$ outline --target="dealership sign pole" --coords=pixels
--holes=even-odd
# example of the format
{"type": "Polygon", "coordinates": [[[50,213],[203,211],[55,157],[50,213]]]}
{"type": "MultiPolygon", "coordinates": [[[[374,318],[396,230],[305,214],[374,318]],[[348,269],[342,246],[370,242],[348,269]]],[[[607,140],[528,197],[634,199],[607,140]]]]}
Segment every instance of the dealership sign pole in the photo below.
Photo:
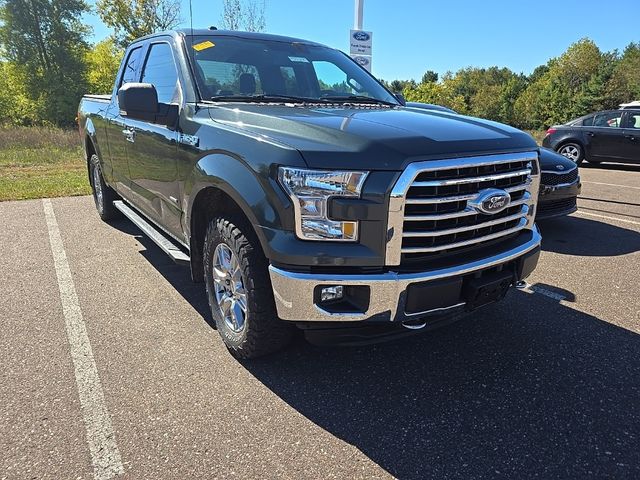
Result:
{"type": "Polygon", "coordinates": [[[354,14],[354,27],[350,32],[350,55],[353,59],[370,72],[371,72],[372,54],[372,32],[362,30],[363,24],[363,16],[364,0],[354,0],[355,11],[354,14]]]}

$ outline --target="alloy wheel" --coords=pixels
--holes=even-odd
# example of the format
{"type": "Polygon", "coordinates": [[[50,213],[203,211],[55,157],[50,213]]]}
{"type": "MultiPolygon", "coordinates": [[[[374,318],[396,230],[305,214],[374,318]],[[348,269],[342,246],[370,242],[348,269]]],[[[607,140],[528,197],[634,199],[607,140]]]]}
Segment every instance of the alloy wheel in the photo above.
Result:
{"type": "Polygon", "coordinates": [[[212,273],[214,282],[214,288],[215,298],[221,315],[227,327],[235,333],[240,333],[245,328],[247,312],[247,296],[243,280],[239,261],[228,245],[221,243],[216,248],[214,252],[212,273]]]}
{"type": "Polygon", "coordinates": [[[95,197],[97,208],[101,211],[103,207],[103,196],[102,183],[99,169],[97,165],[93,165],[93,184],[95,197]]]}
{"type": "Polygon", "coordinates": [[[574,145],[570,144],[571,145],[566,145],[561,148],[558,153],[559,153],[569,159],[575,163],[577,163],[580,157],[580,151],[578,147],[574,145]]]}

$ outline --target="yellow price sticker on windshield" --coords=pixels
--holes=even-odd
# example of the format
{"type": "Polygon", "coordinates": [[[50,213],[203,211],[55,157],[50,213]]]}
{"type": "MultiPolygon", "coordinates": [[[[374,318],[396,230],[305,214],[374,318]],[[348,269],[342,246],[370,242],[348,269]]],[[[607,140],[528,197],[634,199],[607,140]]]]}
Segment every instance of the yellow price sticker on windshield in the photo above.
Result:
{"type": "Polygon", "coordinates": [[[203,42],[196,44],[193,45],[193,49],[197,51],[201,51],[215,46],[215,44],[208,40],[203,42]]]}

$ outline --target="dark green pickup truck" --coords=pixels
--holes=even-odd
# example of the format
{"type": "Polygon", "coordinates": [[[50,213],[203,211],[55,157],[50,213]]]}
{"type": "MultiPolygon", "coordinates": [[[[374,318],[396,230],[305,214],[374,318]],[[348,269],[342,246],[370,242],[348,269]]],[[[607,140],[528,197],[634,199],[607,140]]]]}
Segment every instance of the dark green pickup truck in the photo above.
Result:
{"type": "Polygon", "coordinates": [[[204,280],[213,316],[222,339],[234,355],[248,359],[284,347],[296,326],[309,331],[346,330],[350,327],[420,329],[502,298],[509,288],[528,276],[536,266],[541,240],[534,222],[539,184],[538,147],[529,135],[508,126],[446,112],[411,108],[342,52],[312,42],[273,35],[210,30],[165,32],[142,38],[128,48],[110,96],[84,96],[79,109],[79,124],[97,209],[104,221],[125,214],[177,262],[189,264],[194,282],[204,280]]]}

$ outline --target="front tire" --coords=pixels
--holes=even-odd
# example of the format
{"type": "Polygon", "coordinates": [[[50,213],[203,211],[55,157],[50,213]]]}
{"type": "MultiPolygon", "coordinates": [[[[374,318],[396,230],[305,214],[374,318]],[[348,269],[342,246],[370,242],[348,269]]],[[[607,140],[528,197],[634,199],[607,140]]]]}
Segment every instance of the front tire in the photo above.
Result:
{"type": "Polygon", "coordinates": [[[98,156],[94,153],[90,159],[89,167],[90,179],[90,183],[92,188],[94,201],[100,218],[104,221],[110,221],[121,217],[121,213],[113,206],[113,201],[120,199],[113,189],[106,185],[102,173],[98,156]]]}
{"type": "Polygon", "coordinates": [[[293,328],[277,317],[268,270],[268,263],[261,250],[254,244],[257,240],[248,227],[242,229],[227,219],[219,217],[213,219],[208,226],[204,244],[204,253],[203,257],[206,289],[212,315],[221,338],[231,353],[237,358],[244,359],[255,358],[284,348],[291,341],[293,328]]]}
{"type": "Polygon", "coordinates": [[[564,144],[557,149],[557,152],[564,156],[575,163],[577,165],[581,165],[585,158],[584,155],[584,151],[581,145],[577,143],[572,142],[564,144]]]}

